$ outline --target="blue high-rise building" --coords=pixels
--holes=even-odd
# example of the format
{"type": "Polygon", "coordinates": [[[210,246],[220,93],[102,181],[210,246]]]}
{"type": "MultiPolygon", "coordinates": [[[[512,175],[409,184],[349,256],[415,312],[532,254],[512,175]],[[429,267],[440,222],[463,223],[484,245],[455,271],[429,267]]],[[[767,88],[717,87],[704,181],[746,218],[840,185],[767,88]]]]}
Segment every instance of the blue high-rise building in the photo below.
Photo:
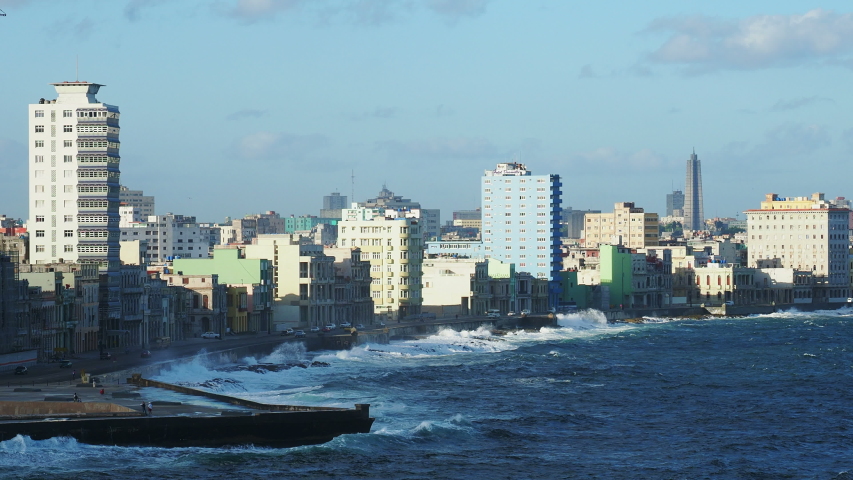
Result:
{"type": "Polygon", "coordinates": [[[559,175],[533,175],[522,163],[501,163],[493,170],[486,170],[481,182],[482,226],[483,252],[486,257],[516,264],[516,271],[530,273],[536,277],[551,280],[551,298],[555,298],[559,288],[559,272],[561,268],[560,235],[561,200],[561,184],[559,175]]]}

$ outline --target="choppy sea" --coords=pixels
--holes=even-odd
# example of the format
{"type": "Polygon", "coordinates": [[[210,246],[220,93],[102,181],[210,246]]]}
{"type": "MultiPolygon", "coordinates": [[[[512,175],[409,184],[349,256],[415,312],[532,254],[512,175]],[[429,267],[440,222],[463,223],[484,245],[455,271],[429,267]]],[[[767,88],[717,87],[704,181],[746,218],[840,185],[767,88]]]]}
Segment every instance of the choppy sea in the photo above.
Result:
{"type": "MultiPolygon", "coordinates": [[[[23,436],[0,443],[0,478],[87,479],[258,479],[265,478],[500,479],[540,478],[673,479],[852,479],[853,461],[853,309],[807,313],[790,312],[744,318],[699,320],[648,319],[646,324],[607,324],[599,311],[560,317],[560,327],[493,337],[487,330],[442,333],[422,340],[363,346],[346,352],[306,352],[289,343],[263,358],[186,363],[162,373],[159,380],[203,385],[207,389],[270,403],[349,407],[368,402],[376,419],[371,434],[345,435],[323,445],[285,449],[259,448],[249,445],[218,449],[192,448],[136,448],[89,446],[64,437],[37,442],[23,436]],[[240,368],[239,365],[312,363],[309,368],[240,368]]],[[[148,393],[148,398],[167,400],[170,393],[148,393]]]]}

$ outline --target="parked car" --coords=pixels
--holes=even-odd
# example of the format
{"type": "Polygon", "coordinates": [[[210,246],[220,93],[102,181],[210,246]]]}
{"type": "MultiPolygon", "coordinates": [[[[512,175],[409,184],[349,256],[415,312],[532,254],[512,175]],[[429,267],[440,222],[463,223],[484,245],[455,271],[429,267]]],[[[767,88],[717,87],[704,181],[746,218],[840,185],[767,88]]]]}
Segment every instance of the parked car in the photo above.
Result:
{"type": "Polygon", "coordinates": [[[147,358],[151,357],[151,352],[148,350],[143,350],[141,353],[141,358],[147,358]]]}
{"type": "Polygon", "coordinates": [[[335,329],[334,328],[332,325],[327,325],[323,327],[321,331],[324,332],[330,332],[335,329]]]}
{"type": "Polygon", "coordinates": [[[356,327],[357,329],[361,330],[367,328],[362,324],[357,324],[356,327]]]}
{"type": "Polygon", "coordinates": [[[220,335],[217,333],[210,331],[206,332],[201,335],[201,338],[208,339],[219,339],[220,335]]]}
{"type": "Polygon", "coordinates": [[[319,332],[321,330],[319,326],[313,326],[310,328],[310,332],[314,333],[319,332]]]}
{"type": "Polygon", "coordinates": [[[59,368],[71,368],[72,366],[72,362],[69,360],[62,360],[59,365],[59,368]]]}
{"type": "Polygon", "coordinates": [[[283,336],[287,336],[294,335],[294,330],[291,328],[287,328],[286,330],[282,331],[281,335],[283,336]]]}
{"type": "Polygon", "coordinates": [[[17,366],[14,371],[15,376],[16,375],[20,375],[27,374],[28,372],[28,370],[26,366],[17,366]]]}
{"type": "Polygon", "coordinates": [[[341,328],[348,328],[352,327],[352,324],[349,322],[345,322],[340,325],[341,328]]]}
{"type": "Polygon", "coordinates": [[[525,316],[530,315],[530,310],[526,309],[524,309],[520,311],[521,316],[525,316]]]}
{"type": "Polygon", "coordinates": [[[294,333],[294,337],[297,338],[304,338],[306,335],[304,331],[302,330],[296,330],[294,333]]]}
{"type": "Polygon", "coordinates": [[[108,360],[112,358],[112,356],[110,352],[101,352],[99,358],[102,360],[108,360]]]}

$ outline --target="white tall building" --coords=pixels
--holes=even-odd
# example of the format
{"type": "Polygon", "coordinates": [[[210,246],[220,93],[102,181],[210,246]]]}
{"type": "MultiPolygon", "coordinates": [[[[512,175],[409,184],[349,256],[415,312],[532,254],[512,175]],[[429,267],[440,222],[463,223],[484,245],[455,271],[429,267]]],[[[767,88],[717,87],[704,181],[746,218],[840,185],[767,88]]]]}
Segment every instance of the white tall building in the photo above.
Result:
{"type": "Polygon", "coordinates": [[[562,260],[560,246],[561,184],[559,175],[534,175],[521,163],[501,163],[493,170],[487,170],[481,180],[482,206],[482,237],[485,257],[497,259],[509,263],[515,263],[519,272],[530,272],[533,276],[557,282],[562,260]]]}
{"type": "Polygon", "coordinates": [[[102,85],[77,81],[52,84],[58,93],[58,98],[29,105],[29,174],[30,198],[28,228],[30,235],[30,256],[32,263],[74,262],[98,264],[101,271],[118,272],[119,264],[119,107],[99,102],[95,97],[102,85]]]}

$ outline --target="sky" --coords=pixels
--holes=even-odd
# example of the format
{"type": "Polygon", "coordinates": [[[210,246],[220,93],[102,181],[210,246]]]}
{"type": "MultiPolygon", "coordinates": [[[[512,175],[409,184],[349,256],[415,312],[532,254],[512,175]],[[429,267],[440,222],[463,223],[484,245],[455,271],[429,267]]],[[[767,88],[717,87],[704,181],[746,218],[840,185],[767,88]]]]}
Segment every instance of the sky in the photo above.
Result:
{"type": "Polygon", "coordinates": [[[0,214],[27,219],[27,104],[57,97],[51,83],[78,79],[103,84],[98,100],[121,108],[121,183],[156,197],[157,214],[172,212],[211,222],[271,210],[287,215],[319,214],[323,196],[336,191],[360,201],[375,196],[383,186],[428,208],[440,208],[446,221],[453,210],[479,208],[482,172],[502,162],[519,161],[535,174],[561,174],[564,207],[610,210],[615,202],[628,202],[663,215],[666,193],[684,188],[686,162],[694,148],[702,163],[705,217],[736,215],[759,204],[767,193],[801,197],[817,192],[850,198],[853,149],[853,5],[848,1],[708,1],[399,0],[0,0],[0,108],[0,214]]]}

